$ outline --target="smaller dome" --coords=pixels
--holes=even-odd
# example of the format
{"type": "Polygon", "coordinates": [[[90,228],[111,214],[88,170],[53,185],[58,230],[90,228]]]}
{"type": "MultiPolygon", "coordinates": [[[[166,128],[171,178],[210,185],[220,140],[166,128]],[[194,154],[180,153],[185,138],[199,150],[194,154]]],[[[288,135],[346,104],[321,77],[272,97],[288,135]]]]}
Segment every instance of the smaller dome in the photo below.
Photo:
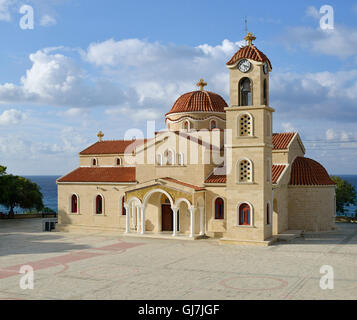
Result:
{"type": "Polygon", "coordinates": [[[209,91],[201,90],[190,92],[184,94],[177,99],[172,108],[166,115],[174,113],[204,112],[219,112],[224,113],[225,111],[224,109],[228,106],[224,99],[219,95],[215,93],[209,91]]]}
{"type": "Polygon", "coordinates": [[[292,165],[290,181],[289,185],[336,185],[330,178],[325,168],[321,164],[314,160],[308,158],[302,157],[297,157],[294,161],[292,165]]]}

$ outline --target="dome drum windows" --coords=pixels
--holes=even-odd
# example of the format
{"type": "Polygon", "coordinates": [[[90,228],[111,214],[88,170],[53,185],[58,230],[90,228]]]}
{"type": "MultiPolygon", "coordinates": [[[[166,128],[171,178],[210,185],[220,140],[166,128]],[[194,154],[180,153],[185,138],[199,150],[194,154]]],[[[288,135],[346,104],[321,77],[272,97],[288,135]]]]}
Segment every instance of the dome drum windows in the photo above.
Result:
{"type": "Polygon", "coordinates": [[[246,113],[243,113],[238,119],[238,136],[244,137],[253,136],[253,118],[250,114],[246,113]]]}
{"type": "Polygon", "coordinates": [[[238,183],[249,183],[253,181],[253,177],[252,176],[253,170],[251,161],[246,159],[244,159],[238,162],[238,183]]]}

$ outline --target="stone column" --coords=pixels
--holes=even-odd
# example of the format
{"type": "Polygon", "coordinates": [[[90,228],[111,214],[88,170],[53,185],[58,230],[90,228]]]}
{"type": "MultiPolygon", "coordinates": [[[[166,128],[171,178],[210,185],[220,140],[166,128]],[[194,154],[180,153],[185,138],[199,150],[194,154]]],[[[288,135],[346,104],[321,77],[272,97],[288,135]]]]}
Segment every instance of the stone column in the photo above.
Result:
{"type": "Polygon", "coordinates": [[[199,233],[201,236],[205,234],[204,223],[204,207],[199,207],[200,215],[200,233],[199,233]]]}
{"type": "Polygon", "coordinates": [[[138,206],[136,206],[136,230],[138,234],[140,231],[140,207],[138,206]]]}
{"type": "Polygon", "coordinates": [[[126,212],[126,233],[129,233],[130,231],[130,209],[129,211],[130,207],[127,205],[129,204],[124,203],[124,205],[126,212]]]}
{"type": "Polygon", "coordinates": [[[195,212],[196,208],[193,206],[191,206],[190,209],[190,237],[194,237],[195,231],[195,212]]]}
{"type": "Polygon", "coordinates": [[[173,212],[173,232],[172,236],[177,236],[177,216],[178,208],[176,207],[171,207],[171,208],[173,212]]]}
{"type": "Polygon", "coordinates": [[[145,208],[143,205],[141,208],[141,233],[142,235],[145,234],[145,208]]]}

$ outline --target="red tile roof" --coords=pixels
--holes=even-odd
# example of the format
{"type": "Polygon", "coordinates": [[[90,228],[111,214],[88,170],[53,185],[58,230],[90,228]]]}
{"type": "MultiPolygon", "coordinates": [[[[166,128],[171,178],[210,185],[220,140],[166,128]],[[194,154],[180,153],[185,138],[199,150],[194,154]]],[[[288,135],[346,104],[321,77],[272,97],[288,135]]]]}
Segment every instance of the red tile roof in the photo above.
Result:
{"type": "Polygon", "coordinates": [[[266,55],[259,50],[253,45],[249,45],[242,48],[236,52],[233,56],[226,64],[228,65],[232,65],[236,63],[239,59],[245,58],[260,62],[264,62],[266,61],[268,62],[271,69],[272,69],[272,66],[270,61],[266,56],[266,55]]]}
{"type": "Polygon", "coordinates": [[[177,99],[172,108],[166,115],[174,113],[189,112],[225,112],[224,108],[228,107],[228,106],[224,99],[219,95],[215,93],[207,91],[202,91],[198,90],[198,91],[189,92],[184,94],[177,99]]]}
{"type": "Polygon", "coordinates": [[[275,184],[276,184],[282,173],[286,167],[286,165],[273,165],[272,168],[272,183],[275,184]]]}
{"type": "Polygon", "coordinates": [[[80,155],[84,155],[105,154],[117,154],[132,153],[136,147],[145,143],[147,139],[139,139],[137,140],[108,140],[95,143],[84,150],[80,152],[80,155]]]}
{"type": "Polygon", "coordinates": [[[76,169],[70,173],[61,178],[56,181],[60,182],[111,182],[115,183],[136,182],[136,167],[81,167],[76,169]]]}
{"type": "Polygon", "coordinates": [[[213,173],[206,179],[205,183],[224,183],[222,184],[226,183],[226,177],[225,173],[224,175],[216,175],[213,173]]]}
{"type": "Polygon", "coordinates": [[[167,177],[163,177],[165,178],[160,178],[167,181],[168,181],[188,187],[195,190],[196,191],[201,191],[206,189],[201,187],[200,187],[190,184],[177,180],[173,178],[167,177]]]}
{"type": "Polygon", "coordinates": [[[273,149],[276,150],[283,150],[287,149],[289,145],[295,134],[296,133],[274,133],[273,136],[273,149]]]}
{"type": "MultiPolygon", "coordinates": [[[[205,183],[218,183],[216,184],[224,183],[222,184],[226,183],[226,174],[215,174],[215,172],[214,172],[206,179],[205,183]]],[[[287,165],[273,165],[272,168],[272,183],[275,184],[276,184],[279,178],[286,166],[287,165]]]]}
{"type": "Polygon", "coordinates": [[[325,168],[319,163],[314,160],[307,158],[301,157],[297,157],[294,161],[292,165],[290,181],[289,185],[336,185],[330,178],[325,168]]]}

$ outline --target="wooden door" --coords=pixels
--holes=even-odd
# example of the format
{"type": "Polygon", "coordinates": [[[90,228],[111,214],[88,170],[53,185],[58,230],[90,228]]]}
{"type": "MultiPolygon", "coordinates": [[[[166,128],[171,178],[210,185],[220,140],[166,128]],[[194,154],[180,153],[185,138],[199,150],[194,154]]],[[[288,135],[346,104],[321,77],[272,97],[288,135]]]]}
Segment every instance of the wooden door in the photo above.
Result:
{"type": "Polygon", "coordinates": [[[162,204],[162,231],[173,231],[173,213],[171,209],[170,205],[164,204],[162,204]]]}

